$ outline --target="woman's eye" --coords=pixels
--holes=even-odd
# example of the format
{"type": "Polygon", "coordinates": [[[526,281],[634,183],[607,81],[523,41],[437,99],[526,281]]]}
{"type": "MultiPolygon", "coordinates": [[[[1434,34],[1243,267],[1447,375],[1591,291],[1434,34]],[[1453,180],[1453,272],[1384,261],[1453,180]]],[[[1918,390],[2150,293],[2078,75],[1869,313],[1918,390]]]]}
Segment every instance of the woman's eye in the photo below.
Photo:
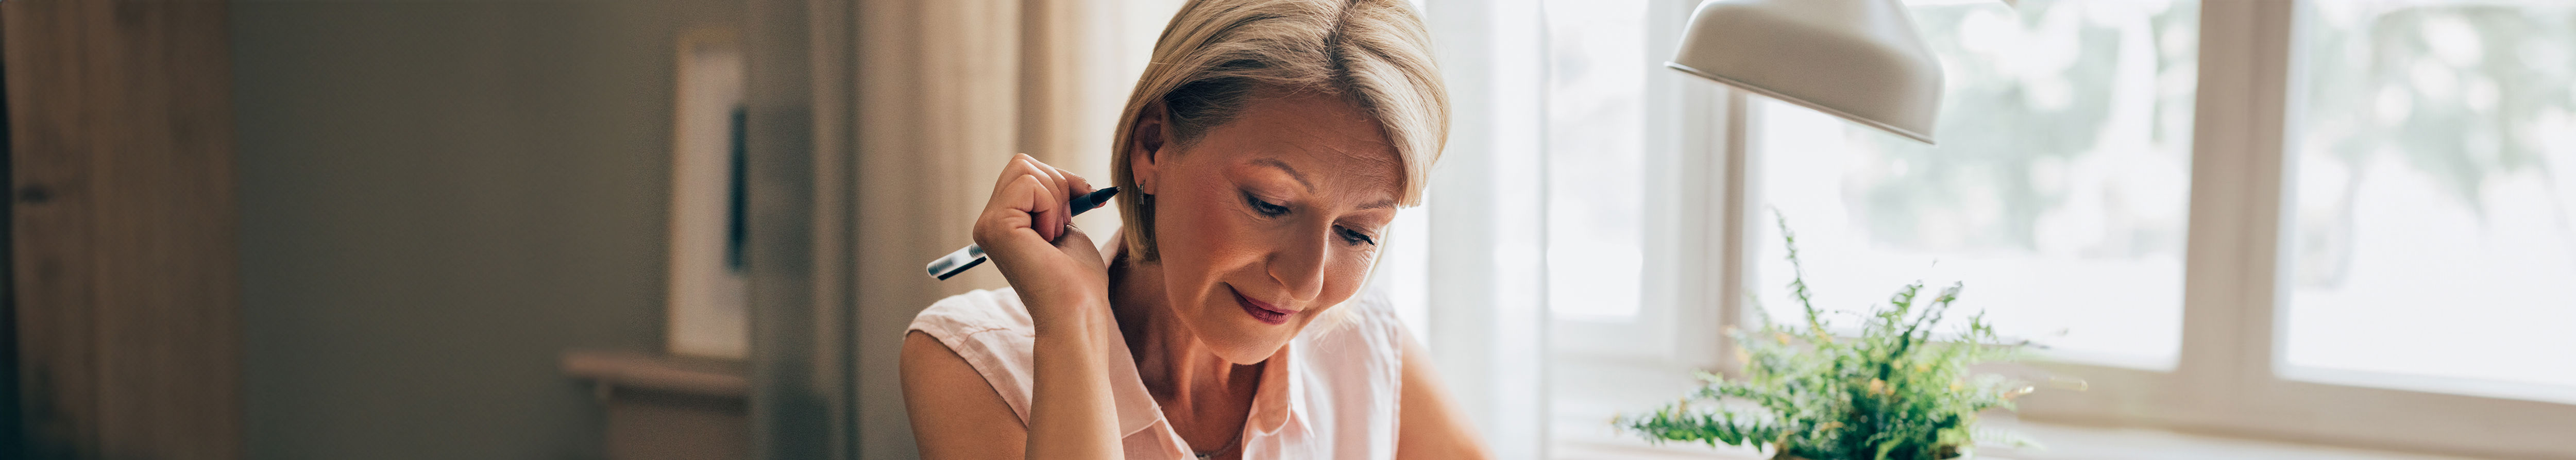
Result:
{"type": "Polygon", "coordinates": [[[1372,245],[1376,244],[1373,238],[1364,233],[1336,226],[1335,229],[1339,233],[1346,244],[1355,246],[1365,244],[1372,245]]]}
{"type": "Polygon", "coordinates": [[[1246,203],[1257,212],[1265,216],[1277,216],[1285,214],[1290,211],[1287,207],[1271,203],[1263,200],[1247,192],[1242,195],[1246,203]]]}

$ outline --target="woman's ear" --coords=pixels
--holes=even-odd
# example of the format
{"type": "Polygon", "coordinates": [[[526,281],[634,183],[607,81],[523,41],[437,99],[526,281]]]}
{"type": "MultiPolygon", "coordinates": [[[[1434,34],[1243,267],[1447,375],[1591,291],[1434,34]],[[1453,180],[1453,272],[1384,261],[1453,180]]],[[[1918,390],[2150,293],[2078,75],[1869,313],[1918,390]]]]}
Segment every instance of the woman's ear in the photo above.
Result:
{"type": "Polygon", "coordinates": [[[1140,110],[1130,136],[1132,145],[1126,147],[1132,149],[1127,156],[1132,177],[1138,189],[1134,192],[1150,195],[1157,193],[1159,154],[1165,152],[1167,146],[1172,145],[1167,117],[1163,104],[1158,101],[1150,103],[1140,110]]]}

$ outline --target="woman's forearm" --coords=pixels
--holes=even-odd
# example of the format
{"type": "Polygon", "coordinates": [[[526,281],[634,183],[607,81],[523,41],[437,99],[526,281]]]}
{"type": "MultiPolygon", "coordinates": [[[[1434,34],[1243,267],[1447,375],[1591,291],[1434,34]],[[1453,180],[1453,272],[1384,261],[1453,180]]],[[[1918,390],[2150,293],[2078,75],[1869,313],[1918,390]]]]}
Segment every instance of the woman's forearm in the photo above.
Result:
{"type": "MultiPolygon", "coordinates": [[[[1037,315],[1033,351],[1034,380],[1026,452],[1028,458],[1065,459],[1123,459],[1116,407],[1109,386],[1109,361],[1104,354],[1115,336],[1114,320],[1108,314],[1037,315]]],[[[1106,299],[1095,305],[1055,309],[1059,312],[1107,312],[1106,299]]]]}

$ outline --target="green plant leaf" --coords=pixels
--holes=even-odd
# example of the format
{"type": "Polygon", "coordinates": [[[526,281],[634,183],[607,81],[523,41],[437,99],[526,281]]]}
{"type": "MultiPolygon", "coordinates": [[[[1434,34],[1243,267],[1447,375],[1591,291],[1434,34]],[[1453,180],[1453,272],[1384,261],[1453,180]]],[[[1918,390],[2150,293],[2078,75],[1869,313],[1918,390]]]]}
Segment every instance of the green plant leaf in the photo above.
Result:
{"type": "Polygon", "coordinates": [[[1902,287],[1862,316],[1857,337],[1838,337],[1812,301],[1793,234],[1784,216],[1777,218],[1794,276],[1788,286],[1804,317],[1803,324],[1766,321],[1757,329],[1729,331],[1730,338],[1744,354],[1741,377],[1733,378],[1706,372],[1696,374],[1704,384],[1677,401],[1643,415],[1619,416],[1613,424],[1657,442],[1676,441],[1758,447],[1776,446],[1779,452],[1819,460],[1931,460],[1946,448],[1963,450],[1980,438],[2002,438],[1974,428],[1977,413],[1992,409],[2012,409],[2012,400],[2029,384],[2003,376],[1971,373],[1967,366],[1980,362],[2017,359],[2028,342],[2001,340],[1981,312],[1969,315],[1963,325],[1942,324],[1965,286],[1957,282],[1927,296],[1920,281],[1902,287]],[[1726,400],[1752,405],[1752,410],[1727,406],[1726,400]]]}

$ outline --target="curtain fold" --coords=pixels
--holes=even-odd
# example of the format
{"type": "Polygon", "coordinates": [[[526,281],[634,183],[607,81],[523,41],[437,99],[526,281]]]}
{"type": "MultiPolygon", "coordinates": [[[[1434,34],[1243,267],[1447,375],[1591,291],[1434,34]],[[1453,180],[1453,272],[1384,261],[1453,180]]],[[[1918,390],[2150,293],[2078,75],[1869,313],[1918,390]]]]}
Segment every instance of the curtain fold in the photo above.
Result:
{"type": "MultiPolygon", "coordinates": [[[[997,270],[976,270],[947,281],[934,280],[921,271],[925,262],[971,242],[970,228],[1002,166],[1014,153],[1026,153],[1106,185],[1111,125],[1155,37],[1131,32],[1140,27],[1157,31],[1179,2],[1168,0],[896,0],[851,3],[810,0],[814,70],[815,165],[829,169],[815,171],[811,249],[817,266],[811,306],[782,316],[807,319],[814,347],[780,352],[801,357],[816,370],[809,380],[831,413],[831,458],[909,458],[917,455],[903,403],[898,370],[902,336],[914,313],[947,295],[1005,285],[997,270]]],[[[1115,210],[1087,213],[1077,223],[1102,234],[1116,225],[1115,210]]]]}

